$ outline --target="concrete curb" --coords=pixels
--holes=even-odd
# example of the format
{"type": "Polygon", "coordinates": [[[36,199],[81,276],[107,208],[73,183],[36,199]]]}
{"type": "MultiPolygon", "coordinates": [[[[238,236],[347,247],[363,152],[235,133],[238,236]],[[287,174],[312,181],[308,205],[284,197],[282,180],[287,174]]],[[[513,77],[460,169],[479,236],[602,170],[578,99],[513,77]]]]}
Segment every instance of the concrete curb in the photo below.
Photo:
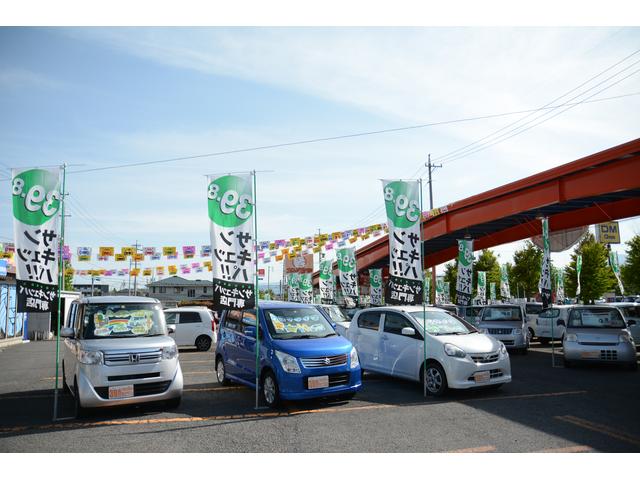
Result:
{"type": "Polygon", "coordinates": [[[20,337],[16,338],[4,339],[0,340],[0,349],[3,348],[18,344],[21,344],[23,341],[22,337],[20,337]]]}

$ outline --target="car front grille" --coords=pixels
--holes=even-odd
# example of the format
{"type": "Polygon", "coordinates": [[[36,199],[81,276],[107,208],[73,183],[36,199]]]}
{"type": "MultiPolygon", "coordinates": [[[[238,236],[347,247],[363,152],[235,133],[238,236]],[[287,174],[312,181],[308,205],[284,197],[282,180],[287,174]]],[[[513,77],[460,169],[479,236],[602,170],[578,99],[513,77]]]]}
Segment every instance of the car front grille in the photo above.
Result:
{"type": "Polygon", "coordinates": [[[108,366],[115,366],[135,364],[143,364],[158,363],[162,357],[162,349],[145,349],[147,350],[127,351],[116,351],[104,352],[104,363],[108,366]]]}
{"type": "MultiPolygon", "coordinates": [[[[332,387],[340,386],[344,385],[348,385],[350,381],[350,372],[342,373],[328,375],[329,379],[328,380],[329,388],[332,387]]],[[[308,377],[305,377],[304,382],[305,388],[309,390],[308,383],[308,377]]]]}
{"type": "Polygon", "coordinates": [[[617,351],[615,350],[601,350],[600,353],[600,359],[602,360],[609,361],[613,361],[617,360],[617,351]]]}
{"type": "Polygon", "coordinates": [[[499,357],[499,352],[489,352],[491,353],[477,354],[470,354],[471,357],[474,362],[483,364],[484,363],[491,363],[497,361],[499,357]]]}
{"type": "Polygon", "coordinates": [[[614,346],[618,344],[614,342],[579,342],[580,345],[593,346],[601,346],[599,347],[606,346],[614,346]]]}
{"type": "Polygon", "coordinates": [[[507,346],[513,346],[515,345],[515,341],[513,340],[501,340],[504,345],[507,346]]]}
{"type": "Polygon", "coordinates": [[[331,356],[313,357],[301,358],[302,365],[306,368],[316,368],[336,366],[341,366],[347,364],[347,354],[342,354],[340,355],[331,356]]]}
{"type": "Polygon", "coordinates": [[[152,373],[147,373],[139,374],[125,375],[107,376],[108,381],[112,381],[133,380],[138,379],[155,378],[160,377],[160,372],[156,372],[152,373]]]}
{"type": "MultiPolygon", "coordinates": [[[[134,397],[137,397],[164,393],[168,389],[171,384],[171,380],[168,381],[156,382],[141,384],[134,384],[134,397]]],[[[109,399],[108,391],[109,393],[109,387],[95,387],[94,389],[99,396],[104,399],[109,399]]]]}
{"type": "Polygon", "coordinates": [[[513,331],[513,329],[507,328],[488,328],[488,333],[492,335],[511,335],[513,331]]]}

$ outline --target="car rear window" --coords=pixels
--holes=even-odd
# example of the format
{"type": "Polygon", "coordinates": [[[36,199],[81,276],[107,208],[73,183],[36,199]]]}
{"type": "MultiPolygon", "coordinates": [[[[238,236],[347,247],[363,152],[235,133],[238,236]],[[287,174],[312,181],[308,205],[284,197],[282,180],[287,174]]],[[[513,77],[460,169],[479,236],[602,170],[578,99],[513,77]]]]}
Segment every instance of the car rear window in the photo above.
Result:
{"type": "Polygon", "coordinates": [[[180,324],[197,323],[201,322],[200,314],[197,312],[180,312],[180,316],[179,321],[180,324]]]}

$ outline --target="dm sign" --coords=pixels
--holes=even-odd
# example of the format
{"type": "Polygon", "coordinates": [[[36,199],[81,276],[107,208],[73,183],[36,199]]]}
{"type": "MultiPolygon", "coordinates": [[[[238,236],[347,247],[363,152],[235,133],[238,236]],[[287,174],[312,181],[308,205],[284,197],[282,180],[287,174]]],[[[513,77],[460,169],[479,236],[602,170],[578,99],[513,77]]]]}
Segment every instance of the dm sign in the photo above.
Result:
{"type": "Polygon", "coordinates": [[[608,244],[617,244],[621,243],[620,237],[619,226],[619,222],[608,222],[596,225],[596,239],[599,243],[608,244]]]}
{"type": "Polygon", "coordinates": [[[60,207],[60,168],[53,169],[13,169],[11,182],[13,213],[17,291],[17,312],[51,312],[56,304],[59,264],[58,211],[60,207]]]}

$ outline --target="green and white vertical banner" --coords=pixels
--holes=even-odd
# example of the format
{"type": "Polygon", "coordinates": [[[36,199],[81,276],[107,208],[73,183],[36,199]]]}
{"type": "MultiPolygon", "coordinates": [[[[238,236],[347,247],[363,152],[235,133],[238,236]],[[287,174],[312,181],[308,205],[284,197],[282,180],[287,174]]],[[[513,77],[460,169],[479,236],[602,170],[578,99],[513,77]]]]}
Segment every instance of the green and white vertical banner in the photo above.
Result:
{"type": "Polygon", "coordinates": [[[431,278],[431,272],[429,271],[425,271],[424,276],[424,297],[423,301],[426,305],[430,303],[431,278]]]}
{"type": "Polygon", "coordinates": [[[486,271],[478,271],[477,274],[478,275],[477,280],[477,297],[482,305],[486,303],[486,271]]]}
{"type": "Polygon", "coordinates": [[[543,217],[542,222],[543,255],[541,265],[541,270],[538,288],[540,293],[543,305],[543,308],[547,308],[551,303],[551,294],[552,290],[551,275],[550,252],[549,236],[548,217],[543,217]]]}
{"type": "Polygon", "coordinates": [[[60,244],[59,222],[60,194],[60,179],[61,167],[51,168],[13,169],[11,181],[15,251],[17,302],[17,312],[51,312],[57,309],[60,244]]]}
{"type": "Polygon", "coordinates": [[[342,248],[337,250],[337,260],[340,278],[341,290],[344,298],[350,298],[357,306],[359,299],[358,279],[357,270],[357,266],[354,248],[342,248]]]}
{"type": "Polygon", "coordinates": [[[495,302],[497,297],[496,292],[496,283],[494,282],[490,282],[490,299],[491,303],[494,303],[495,302]]]}
{"type": "Polygon", "coordinates": [[[445,303],[449,303],[451,302],[450,289],[450,282],[444,282],[444,295],[445,303]]]}
{"type": "Polygon", "coordinates": [[[619,289],[622,295],[624,295],[624,288],[623,284],[621,280],[621,274],[619,265],[617,252],[609,251],[609,263],[618,283],[619,289]]]}
{"type": "Polygon", "coordinates": [[[294,272],[287,275],[288,300],[288,301],[293,302],[301,302],[300,281],[300,274],[298,273],[294,272]]]}
{"type": "Polygon", "coordinates": [[[500,265],[500,292],[501,296],[505,299],[509,299],[511,298],[509,282],[507,268],[506,264],[500,265]]]}
{"type": "Polygon", "coordinates": [[[564,304],[565,300],[564,279],[564,275],[562,271],[559,271],[557,275],[556,282],[556,304],[564,304]]]}
{"type": "Polygon", "coordinates": [[[385,303],[391,305],[417,305],[422,303],[423,297],[423,265],[420,241],[421,237],[420,185],[419,181],[387,180],[382,180],[385,206],[389,231],[389,250],[390,254],[389,267],[389,279],[387,285],[385,297],[385,303]]]}
{"type": "Polygon", "coordinates": [[[576,258],[576,265],[577,279],[577,283],[576,296],[579,296],[581,291],[581,286],[580,282],[581,278],[582,262],[582,255],[578,254],[576,258]]]}
{"type": "Polygon", "coordinates": [[[309,304],[313,303],[312,273],[303,273],[299,275],[299,282],[300,302],[302,303],[309,304]]]}
{"type": "Polygon", "coordinates": [[[370,306],[379,306],[383,305],[382,275],[382,269],[369,269],[370,287],[370,306]]]}
{"type": "Polygon", "coordinates": [[[254,206],[253,173],[228,175],[209,175],[207,188],[208,214],[210,221],[210,233],[213,262],[213,303],[223,308],[247,309],[255,307],[255,251],[254,206]]]}
{"type": "Polygon", "coordinates": [[[469,239],[458,240],[458,248],[459,252],[458,257],[458,262],[456,288],[456,305],[467,306],[471,304],[472,296],[473,260],[474,262],[473,247],[473,240],[469,239]]]}
{"type": "Polygon", "coordinates": [[[444,280],[441,276],[436,279],[435,302],[436,304],[440,304],[445,303],[445,293],[444,280]]]}
{"type": "Polygon", "coordinates": [[[335,300],[335,291],[333,270],[332,265],[332,261],[328,260],[321,260],[319,268],[319,281],[320,297],[321,303],[329,304],[333,304],[335,300]]]}

